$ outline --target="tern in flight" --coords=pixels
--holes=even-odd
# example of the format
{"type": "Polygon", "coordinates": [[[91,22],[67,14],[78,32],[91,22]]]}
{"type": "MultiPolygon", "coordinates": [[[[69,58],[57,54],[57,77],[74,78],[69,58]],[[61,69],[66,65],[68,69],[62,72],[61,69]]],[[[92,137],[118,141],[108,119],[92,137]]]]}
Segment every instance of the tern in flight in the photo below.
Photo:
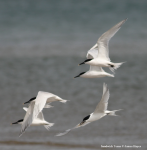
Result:
{"type": "Polygon", "coordinates": [[[116,33],[126,21],[127,19],[124,20],[120,22],[103,34],[101,36],[98,40],[96,44],[88,51],[87,55],[87,59],[83,62],[78,65],[87,64],[95,66],[105,67],[109,67],[109,68],[114,74],[114,70],[115,70],[121,66],[124,62],[119,63],[115,63],[111,62],[110,58],[109,57],[109,42],[110,40],[116,33]]]}
{"type": "Polygon", "coordinates": [[[83,121],[73,128],[69,129],[62,133],[57,134],[56,136],[61,136],[66,134],[70,131],[77,128],[84,126],[94,121],[98,120],[107,115],[116,116],[118,116],[114,113],[117,111],[119,111],[122,109],[116,110],[111,111],[107,110],[109,97],[110,96],[109,91],[109,90],[106,84],[104,82],[103,87],[103,94],[101,100],[96,107],[96,108],[93,113],[92,113],[84,118],[83,121]]]}
{"type": "Polygon", "coordinates": [[[58,101],[64,103],[68,102],[66,101],[68,100],[65,100],[56,95],[55,95],[51,93],[40,91],[39,90],[37,97],[35,97],[31,99],[27,102],[24,103],[29,103],[29,106],[25,116],[22,123],[21,124],[21,128],[22,126],[20,136],[24,133],[22,132],[25,132],[26,128],[30,126],[34,120],[35,119],[37,119],[40,112],[41,113],[44,107],[45,108],[53,107],[49,105],[51,102],[58,101]]]}
{"type": "MultiPolygon", "coordinates": [[[[44,126],[47,130],[51,129],[49,128],[54,125],[54,123],[50,123],[46,121],[45,120],[42,112],[40,112],[37,117],[38,118],[34,119],[31,125],[32,126],[37,126],[44,125],[44,126]]],[[[11,124],[22,124],[23,120],[24,119],[21,119],[17,121],[11,124]]],[[[28,108],[24,107],[23,108],[27,113],[28,108]]]]}
{"type": "Polygon", "coordinates": [[[47,130],[51,129],[49,128],[54,125],[54,123],[50,123],[45,120],[42,112],[40,112],[36,118],[32,118],[32,114],[35,102],[33,101],[32,101],[29,106],[28,108],[24,107],[23,108],[26,112],[26,114],[24,118],[25,119],[21,119],[16,122],[12,123],[13,124],[21,124],[22,127],[21,132],[19,136],[21,136],[25,131],[28,126],[37,126],[44,125],[44,126],[47,130]]]}

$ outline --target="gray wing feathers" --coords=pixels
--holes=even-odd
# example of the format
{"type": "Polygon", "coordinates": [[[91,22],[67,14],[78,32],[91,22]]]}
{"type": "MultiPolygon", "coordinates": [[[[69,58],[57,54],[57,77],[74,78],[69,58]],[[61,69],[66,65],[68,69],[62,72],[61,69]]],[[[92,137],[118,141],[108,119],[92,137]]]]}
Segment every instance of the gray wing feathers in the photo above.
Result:
{"type": "Polygon", "coordinates": [[[40,112],[37,117],[38,119],[43,120],[44,120],[44,117],[42,112],[40,112]]]}
{"type": "Polygon", "coordinates": [[[39,111],[40,113],[45,106],[47,101],[47,105],[48,104],[53,101],[52,98],[55,99],[56,97],[54,94],[41,91],[40,90],[35,101],[35,104],[33,113],[33,117],[36,118],[39,113],[39,111]],[[49,103],[48,101],[51,99],[51,100],[49,103]]]}
{"type": "Polygon", "coordinates": [[[33,120],[33,111],[35,103],[35,101],[32,101],[29,106],[28,108],[25,116],[21,126],[21,131],[19,136],[20,136],[25,132],[26,128],[30,126],[33,120]]]}
{"type": "Polygon", "coordinates": [[[126,19],[122,21],[117,24],[113,27],[103,34],[102,35],[98,40],[97,42],[99,53],[99,55],[98,58],[99,56],[107,59],[110,61],[109,56],[109,50],[108,45],[109,47],[109,41],[116,33],[126,21],[128,19],[126,19]]]}
{"type": "Polygon", "coordinates": [[[100,113],[100,112],[104,113],[105,111],[106,110],[107,110],[108,103],[109,97],[110,95],[109,90],[106,84],[104,82],[103,87],[103,93],[101,101],[99,102],[94,112],[95,113],[100,113]]]}
{"type": "MultiPolygon", "coordinates": [[[[98,49],[96,48],[92,49],[90,49],[87,53],[87,57],[86,55],[87,59],[92,59],[97,57],[98,55],[98,49]]],[[[97,44],[96,43],[96,45],[97,45],[97,44]]]]}
{"type": "Polygon", "coordinates": [[[103,96],[105,94],[107,89],[107,86],[104,82],[103,84],[103,96]]]}
{"type": "Polygon", "coordinates": [[[81,125],[79,124],[73,128],[69,129],[62,133],[57,134],[56,136],[62,136],[66,134],[72,130],[86,125],[90,123],[91,122],[86,122],[81,125]]]}
{"type": "Polygon", "coordinates": [[[47,97],[45,96],[40,92],[39,92],[35,101],[35,104],[33,113],[33,117],[36,118],[40,112],[41,112],[45,105],[47,100],[47,97]]]}

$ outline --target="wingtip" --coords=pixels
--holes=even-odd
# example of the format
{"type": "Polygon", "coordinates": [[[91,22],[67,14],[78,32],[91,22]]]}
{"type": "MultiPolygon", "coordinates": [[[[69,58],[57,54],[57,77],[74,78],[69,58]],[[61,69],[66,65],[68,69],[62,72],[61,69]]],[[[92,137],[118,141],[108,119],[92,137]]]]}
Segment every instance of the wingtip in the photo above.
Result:
{"type": "Polygon", "coordinates": [[[107,88],[107,84],[105,83],[103,83],[103,86],[107,88]]]}
{"type": "Polygon", "coordinates": [[[22,135],[22,134],[21,132],[19,135],[19,139],[22,135]]]}
{"type": "Polygon", "coordinates": [[[127,18],[124,20],[127,21],[129,19],[127,18]]]}

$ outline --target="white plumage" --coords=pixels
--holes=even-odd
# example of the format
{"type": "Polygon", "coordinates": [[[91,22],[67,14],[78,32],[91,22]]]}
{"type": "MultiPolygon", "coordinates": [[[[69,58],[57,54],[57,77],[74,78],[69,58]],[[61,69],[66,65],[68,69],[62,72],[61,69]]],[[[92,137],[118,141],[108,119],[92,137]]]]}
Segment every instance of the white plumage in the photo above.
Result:
{"type": "Polygon", "coordinates": [[[115,63],[111,62],[110,58],[109,57],[109,42],[110,40],[116,33],[126,21],[128,19],[126,19],[122,21],[117,24],[109,30],[103,34],[101,36],[98,40],[96,44],[88,51],[87,55],[87,59],[91,59],[90,60],[86,60],[82,63],[79,65],[83,64],[87,64],[96,66],[105,67],[109,67],[112,72],[114,72],[114,70],[120,67],[124,62],[119,63],[115,63]]]}
{"type": "Polygon", "coordinates": [[[56,95],[55,95],[51,93],[40,91],[39,91],[37,96],[36,99],[32,100],[30,103],[25,116],[23,122],[21,124],[21,131],[20,135],[21,135],[25,132],[26,128],[30,126],[33,122],[34,120],[38,119],[39,115],[41,118],[41,114],[43,116],[42,112],[43,108],[49,108],[53,106],[48,105],[52,102],[57,101],[64,103],[66,103],[67,100],[65,100],[56,95]]]}
{"type": "Polygon", "coordinates": [[[109,90],[106,84],[104,82],[103,87],[103,94],[101,100],[96,107],[96,108],[93,113],[92,113],[84,118],[82,122],[73,128],[69,129],[62,133],[57,134],[56,136],[61,136],[66,134],[70,131],[77,128],[84,126],[94,121],[98,120],[107,115],[116,116],[115,113],[115,112],[120,110],[122,109],[116,110],[111,111],[107,110],[109,97],[110,95],[109,90]]]}

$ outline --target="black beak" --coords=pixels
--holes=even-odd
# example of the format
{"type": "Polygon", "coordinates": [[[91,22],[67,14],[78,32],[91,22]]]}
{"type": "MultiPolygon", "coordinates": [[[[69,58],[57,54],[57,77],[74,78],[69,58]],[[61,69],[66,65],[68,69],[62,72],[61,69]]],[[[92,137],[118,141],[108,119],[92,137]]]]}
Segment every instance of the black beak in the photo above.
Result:
{"type": "Polygon", "coordinates": [[[83,62],[78,65],[86,64],[85,63],[85,62],[83,62]]]}
{"type": "Polygon", "coordinates": [[[23,104],[25,104],[29,103],[29,101],[28,101],[23,104]]]}
{"type": "Polygon", "coordinates": [[[80,76],[80,75],[78,75],[73,78],[81,77],[80,76]]]}
{"type": "Polygon", "coordinates": [[[18,120],[17,122],[11,123],[14,124],[18,124],[18,120]]]}

